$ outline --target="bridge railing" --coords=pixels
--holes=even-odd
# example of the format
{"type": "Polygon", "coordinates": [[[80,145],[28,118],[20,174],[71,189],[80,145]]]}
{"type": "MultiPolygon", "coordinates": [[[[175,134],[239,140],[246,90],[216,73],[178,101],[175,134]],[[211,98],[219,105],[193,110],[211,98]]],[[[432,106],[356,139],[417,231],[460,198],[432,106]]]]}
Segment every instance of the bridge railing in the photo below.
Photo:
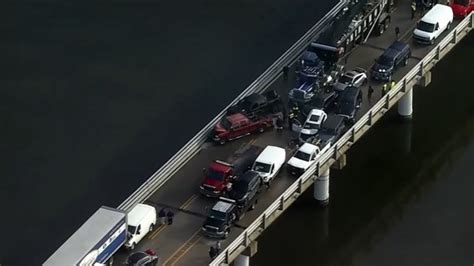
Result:
{"type": "Polygon", "coordinates": [[[251,224],[226,248],[208,265],[215,266],[223,264],[229,264],[255,240],[274,220],[312,184],[323,171],[327,170],[338,157],[351,145],[365,133],[367,128],[374,124],[391,107],[417,83],[420,78],[436,64],[445,54],[451,50],[458,41],[468,34],[470,30],[474,27],[474,13],[471,13],[431,51],[415,66],[382,98],[341,137],[335,144],[310,166],[308,170],[302,175],[251,224]]]}
{"type": "Polygon", "coordinates": [[[332,23],[333,19],[342,9],[349,0],[342,0],[334,7],[317,23],[309,30],[292,46],[279,58],[260,76],[250,85],[202,129],[159,169],[122,203],[118,208],[125,211],[129,211],[132,207],[141,202],[143,202],[155,192],[166,182],[201,149],[203,143],[207,141],[208,135],[218,120],[222,118],[228,108],[237,103],[240,99],[253,93],[258,93],[262,92],[276,79],[281,76],[282,70],[285,66],[290,66],[314,39],[332,23]]]}

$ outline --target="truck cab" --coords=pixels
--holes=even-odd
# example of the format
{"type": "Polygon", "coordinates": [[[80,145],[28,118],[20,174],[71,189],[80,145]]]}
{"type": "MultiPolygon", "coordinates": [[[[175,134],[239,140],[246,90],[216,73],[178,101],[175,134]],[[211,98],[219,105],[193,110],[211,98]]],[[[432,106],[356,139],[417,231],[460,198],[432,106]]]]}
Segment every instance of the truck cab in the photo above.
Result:
{"type": "Polygon", "coordinates": [[[207,169],[203,169],[204,175],[204,179],[201,184],[200,189],[201,194],[207,197],[217,197],[221,196],[230,189],[234,180],[240,175],[249,170],[260,152],[261,152],[262,148],[254,145],[244,147],[236,152],[224,161],[222,160],[214,160],[207,169]]]}
{"type": "Polygon", "coordinates": [[[455,17],[460,18],[464,18],[474,10],[474,0],[452,0],[450,4],[450,6],[452,9],[455,17]]]}
{"type": "Polygon", "coordinates": [[[209,212],[207,217],[202,227],[202,230],[205,235],[212,238],[226,238],[230,232],[230,228],[237,217],[235,213],[236,209],[235,201],[228,199],[224,198],[220,198],[220,200],[213,206],[209,212]]]}

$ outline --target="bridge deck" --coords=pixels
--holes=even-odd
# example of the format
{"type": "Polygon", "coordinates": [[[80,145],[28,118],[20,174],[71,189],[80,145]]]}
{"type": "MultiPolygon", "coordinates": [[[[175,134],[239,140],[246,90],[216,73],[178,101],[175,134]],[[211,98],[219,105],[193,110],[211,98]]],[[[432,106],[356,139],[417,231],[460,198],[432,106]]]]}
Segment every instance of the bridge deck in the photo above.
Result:
{"type": "MultiPolygon", "coordinates": [[[[161,258],[160,264],[171,265],[207,265],[210,261],[208,254],[209,246],[214,244],[215,240],[208,239],[199,232],[208,208],[212,206],[214,201],[200,196],[198,191],[199,185],[203,178],[201,169],[209,164],[213,159],[225,158],[241,146],[252,143],[262,146],[271,144],[284,147],[289,157],[293,149],[290,144],[290,131],[285,131],[279,134],[273,130],[262,134],[249,136],[222,146],[208,145],[178,172],[148,200],[148,203],[153,204],[159,209],[165,205],[174,208],[176,213],[173,225],[157,227],[153,232],[149,233],[135,249],[142,250],[153,247],[161,258]]],[[[401,39],[408,42],[412,49],[412,57],[409,62],[408,66],[399,69],[394,76],[395,80],[399,80],[422,58],[431,50],[433,46],[423,46],[415,44],[411,39],[411,33],[416,21],[410,19],[409,0],[403,0],[398,2],[398,9],[392,14],[392,22],[387,32],[382,36],[369,38],[367,43],[356,48],[348,58],[346,68],[359,67],[369,69],[377,57],[395,40],[395,26],[399,26],[401,33],[401,39]]],[[[232,228],[230,236],[221,242],[224,249],[233,239],[274,201],[296,178],[288,175],[284,170],[279,175],[272,184],[270,190],[263,192],[255,210],[248,212],[243,219],[238,222],[238,226],[232,228]]],[[[364,114],[381,96],[381,83],[371,82],[363,87],[364,99],[358,118],[364,114]],[[375,91],[371,101],[367,101],[367,91],[368,85],[372,85],[375,91]]],[[[281,77],[269,87],[276,90],[285,98],[289,89],[294,82],[293,68],[287,80],[281,77]]],[[[121,249],[114,260],[118,265],[125,260],[127,252],[121,249]]],[[[444,33],[438,40],[442,39],[447,33],[444,33]]]]}

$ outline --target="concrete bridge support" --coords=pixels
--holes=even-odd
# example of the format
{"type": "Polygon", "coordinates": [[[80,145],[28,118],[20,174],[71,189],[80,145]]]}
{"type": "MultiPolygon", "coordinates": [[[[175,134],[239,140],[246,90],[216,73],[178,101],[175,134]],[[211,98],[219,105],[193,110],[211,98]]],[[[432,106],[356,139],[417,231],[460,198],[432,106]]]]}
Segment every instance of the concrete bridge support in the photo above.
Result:
{"type": "Polygon", "coordinates": [[[234,264],[236,266],[249,266],[250,264],[250,257],[245,255],[241,255],[243,254],[240,255],[235,259],[234,264]]]}
{"type": "Polygon", "coordinates": [[[398,104],[398,112],[399,114],[402,118],[411,119],[413,111],[413,106],[412,108],[413,100],[413,90],[411,87],[408,92],[401,98],[398,104]]]}
{"type": "Polygon", "coordinates": [[[329,202],[329,184],[330,172],[329,167],[323,174],[317,178],[314,184],[314,197],[318,202],[321,206],[326,206],[329,202]]]}

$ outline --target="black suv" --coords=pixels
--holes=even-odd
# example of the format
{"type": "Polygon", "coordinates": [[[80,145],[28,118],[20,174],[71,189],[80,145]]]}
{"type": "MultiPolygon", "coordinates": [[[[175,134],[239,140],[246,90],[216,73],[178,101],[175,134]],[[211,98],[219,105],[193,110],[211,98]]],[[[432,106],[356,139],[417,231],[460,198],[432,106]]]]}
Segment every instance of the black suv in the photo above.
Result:
{"type": "Polygon", "coordinates": [[[361,87],[351,86],[345,89],[340,95],[337,104],[336,114],[346,117],[349,122],[354,123],[357,112],[359,109],[363,99],[362,92],[360,88],[361,87]]]}
{"type": "Polygon", "coordinates": [[[318,131],[317,142],[322,148],[328,144],[334,144],[340,136],[344,133],[346,128],[345,125],[345,117],[338,115],[328,115],[327,119],[323,123],[321,129],[318,131]]]}
{"type": "Polygon", "coordinates": [[[237,207],[231,199],[221,198],[212,208],[209,212],[208,216],[203,225],[202,230],[206,236],[214,238],[226,238],[228,235],[233,222],[235,221],[237,217],[235,212],[237,211],[237,207]]]}
{"type": "Polygon", "coordinates": [[[243,214],[250,209],[254,209],[255,205],[257,202],[257,195],[261,190],[263,182],[261,177],[259,173],[255,171],[248,171],[237,179],[233,184],[231,189],[228,194],[229,197],[236,201],[236,204],[238,208],[238,214],[239,216],[243,214]]]}
{"type": "Polygon", "coordinates": [[[371,78],[375,80],[389,81],[391,80],[395,70],[402,66],[406,66],[411,55],[411,51],[409,45],[403,42],[396,41],[386,49],[384,53],[377,59],[371,70],[371,78]]]}

